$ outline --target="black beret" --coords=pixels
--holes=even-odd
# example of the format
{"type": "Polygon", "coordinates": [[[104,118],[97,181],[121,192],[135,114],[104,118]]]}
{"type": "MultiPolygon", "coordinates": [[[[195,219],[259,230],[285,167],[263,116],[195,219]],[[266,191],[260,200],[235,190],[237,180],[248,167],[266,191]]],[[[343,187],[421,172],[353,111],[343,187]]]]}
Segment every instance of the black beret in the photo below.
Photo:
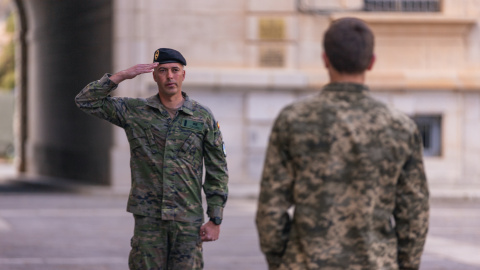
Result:
{"type": "Polygon", "coordinates": [[[166,63],[179,63],[183,65],[186,65],[186,61],[184,57],[183,57],[181,53],[173,49],[167,48],[160,48],[155,51],[154,56],[153,62],[157,62],[161,64],[166,63]]]}

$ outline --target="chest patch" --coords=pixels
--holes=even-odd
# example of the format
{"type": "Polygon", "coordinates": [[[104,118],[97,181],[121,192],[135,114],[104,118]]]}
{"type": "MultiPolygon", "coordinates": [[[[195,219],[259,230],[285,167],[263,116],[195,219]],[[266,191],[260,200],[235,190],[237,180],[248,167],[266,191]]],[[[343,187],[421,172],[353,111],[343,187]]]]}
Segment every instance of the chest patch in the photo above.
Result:
{"type": "Polygon", "coordinates": [[[202,131],[204,126],[203,122],[199,122],[185,119],[182,122],[182,127],[184,127],[190,129],[202,131]]]}

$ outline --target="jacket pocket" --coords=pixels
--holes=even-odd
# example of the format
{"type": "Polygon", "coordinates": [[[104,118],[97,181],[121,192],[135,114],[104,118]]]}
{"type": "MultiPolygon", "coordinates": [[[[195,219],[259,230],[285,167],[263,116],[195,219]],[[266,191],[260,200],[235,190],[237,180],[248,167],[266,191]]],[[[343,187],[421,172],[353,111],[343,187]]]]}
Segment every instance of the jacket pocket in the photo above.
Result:
{"type": "Polygon", "coordinates": [[[148,128],[140,130],[131,130],[127,131],[127,135],[130,147],[130,150],[132,154],[136,153],[140,154],[141,153],[146,154],[150,153],[155,154],[158,152],[158,146],[155,142],[152,131],[148,128]]]}
{"type": "Polygon", "coordinates": [[[202,142],[198,135],[196,133],[192,132],[183,143],[178,152],[177,157],[180,158],[184,159],[192,163],[196,161],[201,158],[202,142]]]}

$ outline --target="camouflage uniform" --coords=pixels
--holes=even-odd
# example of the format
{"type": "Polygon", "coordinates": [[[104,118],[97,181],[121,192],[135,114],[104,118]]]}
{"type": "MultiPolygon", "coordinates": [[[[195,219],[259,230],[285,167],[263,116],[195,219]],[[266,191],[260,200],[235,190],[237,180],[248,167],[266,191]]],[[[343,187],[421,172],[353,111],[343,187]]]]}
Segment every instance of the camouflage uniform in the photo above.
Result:
{"type": "MultiPolygon", "coordinates": [[[[199,228],[204,220],[201,192],[204,160],[206,173],[203,188],[208,206],[207,213],[209,217],[222,217],[228,191],[227,186],[228,178],[225,152],[221,133],[218,125],[209,109],[190,99],[186,94],[182,93],[185,100],[176,117],[172,120],[167,111],[161,103],[158,94],[147,98],[130,98],[110,97],[109,95],[117,86],[106,73],[102,78],[87,85],[76,97],[76,105],[85,112],[106,120],[124,129],[130,145],[131,188],[128,201],[127,211],[134,214],[137,224],[142,216],[150,217],[154,220],[182,222],[199,228]]],[[[140,230],[136,230],[132,241],[132,245],[146,238],[138,237],[140,230]]]]}
{"type": "Polygon", "coordinates": [[[306,101],[300,101],[285,108],[279,115],[272,130],[263,172],[256,222],[262,250],[266,256],[270,269],[356,269],[360,270],[391,269],[418,269],[428,228],[429,208],[429,193],[423,165],[421,137],[414,123],[405,115],[371,98],[367,86],[351,83],[330,83],[319,94],[306,101]],[[293,220],[287,211],[292,205],[294,209],[293,220]]]}

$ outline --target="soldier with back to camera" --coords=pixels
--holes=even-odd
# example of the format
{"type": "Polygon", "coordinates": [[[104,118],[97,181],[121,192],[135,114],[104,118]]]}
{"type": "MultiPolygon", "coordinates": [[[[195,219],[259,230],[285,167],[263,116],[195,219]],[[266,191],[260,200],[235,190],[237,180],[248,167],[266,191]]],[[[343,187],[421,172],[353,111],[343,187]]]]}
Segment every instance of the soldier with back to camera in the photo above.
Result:
{"type": "Polygon", "coordinates": [[[265,255],[270,269],[318,269],[343,270],[418,269],[428,229],[429,209],[429,193],[423,164],[421,136],[414,122],[407,116],[372,98],[368,87],[364,84],[366,71],[371,69],[374,62],[374,35],[364,22],[355,18],[344,18],[332,22],[324,36],[324,51],[323,58],[330,80],[320,93],[307,100],[297,102],[283,109],[275,121],[270,138],[262,178],[256,221],[262,251],[265,255]],[[286,212],[294,206],[293,218],[286,212]]]}
{"type": "Polygon", "coordinates": [[[217,122],[209,109],[188,97],[182,90],[182,84],[185,78],[185,69],[186,61],[180,52],[167,48],[161,48],[154,52],[154,62],[150,64],[140,64],[112,75],[106,74],[100,80],[89,83],[78,95],[75,100],[78,107],[85,112],[110,122],[124,129],[130,145],[131,188],[126,211],[133,213],[135,221],[134,235],[131,240],[131,250],[129,258],[129,269],[203,269],[202,241],[214,241],[219,238],[221,221],[228,194],[227,184],[228,180],[226,158],[222,136],[217,122]],[[123,80],[132,79],[141,74],[151,72],[158,87],[158,93],[148,98],[111,97],[110,94],[123,80]],[[208,222],[203,224],[204,217],[201,190],[206,194],[208,222]],[[205,179],[203,183],[203,165],[205,165],[205,179]]]}

